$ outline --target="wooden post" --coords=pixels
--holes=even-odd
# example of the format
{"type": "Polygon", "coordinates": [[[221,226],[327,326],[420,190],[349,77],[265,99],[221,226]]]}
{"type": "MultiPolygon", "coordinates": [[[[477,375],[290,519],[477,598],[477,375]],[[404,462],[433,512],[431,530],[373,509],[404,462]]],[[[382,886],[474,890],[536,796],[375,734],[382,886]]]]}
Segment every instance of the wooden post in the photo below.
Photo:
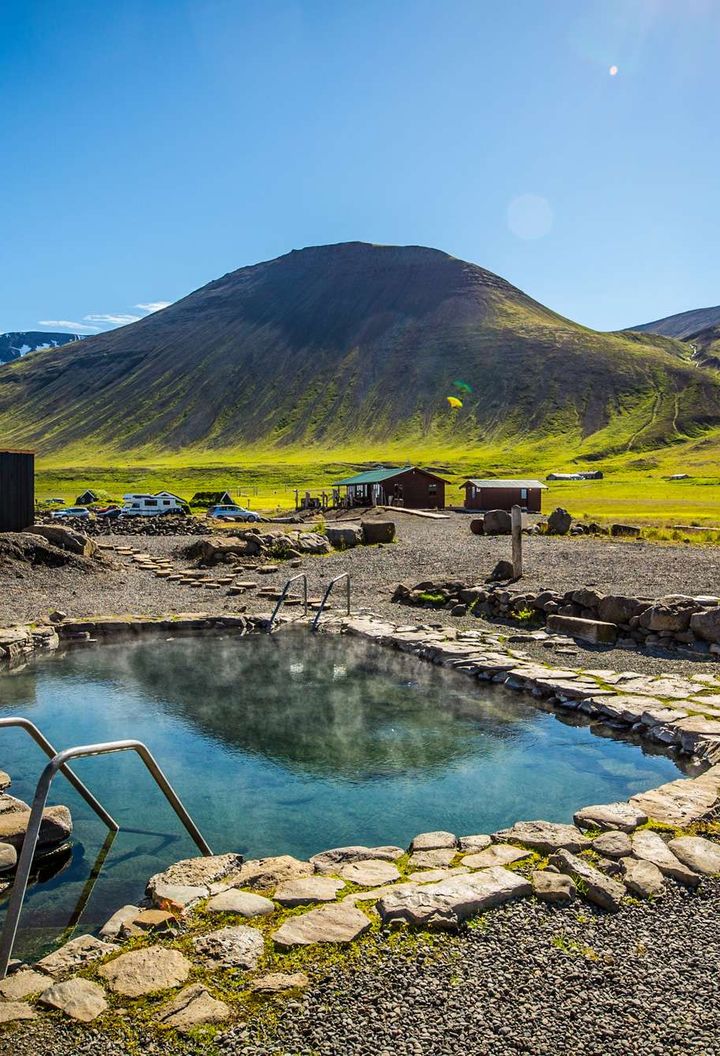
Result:
{"type": "Polygon", "coordinates": [[[511,510],[512,555],[513,574],[513,578],[517,579],[521,578],[523,573],[522,552],[522,511],[520,506],[514,505],[511,510]]]}

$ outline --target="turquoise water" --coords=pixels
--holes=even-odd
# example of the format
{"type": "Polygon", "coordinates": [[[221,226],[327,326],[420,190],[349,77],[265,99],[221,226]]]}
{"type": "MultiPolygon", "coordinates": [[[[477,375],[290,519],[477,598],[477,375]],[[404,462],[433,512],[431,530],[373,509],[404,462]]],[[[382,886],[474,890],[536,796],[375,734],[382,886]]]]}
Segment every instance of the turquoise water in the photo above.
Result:
{"type": "MultiPolygon", "coordinates": [[[[37,724],[57,747],[131,737],[148,744],[216,853],[236,850],[253,857],[287,852],[302,857],[329,847],[351,843],[407,843],[416,832],[441,828],[462,833],[491,831],[519,819],[570,820],[574,810],[585,804],[619,799],[679,776],[675,765],[663,755],[647,755],[636,745],[595,735],[587,725],[573,725],[535,708],[528,696],[472,680],[399,653],[347,638],[286,632],[240,639],[195,638],[76,649],[64,656],[47,656],[20,671],[0,677],[0,714],[22,714],[37,724]]],[[[69,804],[76,822],[73,857],[59,875],[30,889],[17,951],[30,955],[58,938],[69,922],[87,931],[101,925],[117,907],[141,897],[147,877],[176,859],[198,853],[136,755],[77,760],[75,770],[123,826],[107,853],[94,886],[88,883],[107,834],[102,824],[60,776],[53,787],[50,801],[69,804]]],[[[1,730],[0,767],[14,775],[13,794],[29,800],[45,759],[26,735],[17,730],[1,730]]]]}

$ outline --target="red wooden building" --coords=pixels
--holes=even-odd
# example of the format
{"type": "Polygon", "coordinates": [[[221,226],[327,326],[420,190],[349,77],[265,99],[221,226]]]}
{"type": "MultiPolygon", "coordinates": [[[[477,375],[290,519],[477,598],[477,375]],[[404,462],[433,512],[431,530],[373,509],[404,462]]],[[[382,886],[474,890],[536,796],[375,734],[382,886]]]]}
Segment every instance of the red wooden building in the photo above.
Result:
{"type": "Polygon", "coordinates": [[[345,488],[348,505],[357,506],[386,505],[414,509],[442,509],[445,505],[445,480],[435,474],[414,466],[390,468],[379,467],[335,482],[334,489],[345,488]]]}
{"type": "Polygon", "coordinates": [[[462,486],[465,490],[464,508],[481,511],[497,509],[510,510],[516,504],[528,512],[541,513],[542,491],[547,490],[546,485],[537,480],[468,479],[462,486]]]}

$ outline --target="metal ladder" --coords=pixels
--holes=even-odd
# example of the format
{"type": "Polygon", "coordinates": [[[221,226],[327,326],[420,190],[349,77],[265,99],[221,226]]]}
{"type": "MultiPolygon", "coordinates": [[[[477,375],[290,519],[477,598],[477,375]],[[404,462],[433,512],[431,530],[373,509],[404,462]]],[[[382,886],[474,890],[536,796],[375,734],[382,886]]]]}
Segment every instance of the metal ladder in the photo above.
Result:
{"type": "Polygon", "coordinates": [[[11,957],[44,812],[53,778],[60,772],[67,778],[109,828],[114,832],[119,831],[119,825],[79,780],[67,764],[71,759],[130,751],[138,754],[200,851],[205,856],[212,856],[212,851],[147,746],[136,740],[114,741],[74,747],[57,752],[37,728],[28,720],[20,717],[0,718],[0,727],[18,726],[26,730],[50,758],[38,781],[9,899],[7,914],[0,942],[0,980],[5,978],[11,957]]]}
{"type": "Polygon", "coordinates": [[[347,615],[350,615],[351,607],[351,582],[349,573],[345,572],[330,580],[311,625],[311,630],[316,631],[326,604],[334,586],[345,578],[346,584],[346,593],[347,615]]]}
{"type": "Polygon", "coordinates": [[[290,588],[293,583],[299,580],[303,580],[303,588],[304,616],[307,617],[308,611],[308,586],[307,575],[303,572],[288,579],[286,582],[280,597],[277,602],[269,621],[269,631],[272,632],[275,621],[282,607],[286,600],[290,588]]]}

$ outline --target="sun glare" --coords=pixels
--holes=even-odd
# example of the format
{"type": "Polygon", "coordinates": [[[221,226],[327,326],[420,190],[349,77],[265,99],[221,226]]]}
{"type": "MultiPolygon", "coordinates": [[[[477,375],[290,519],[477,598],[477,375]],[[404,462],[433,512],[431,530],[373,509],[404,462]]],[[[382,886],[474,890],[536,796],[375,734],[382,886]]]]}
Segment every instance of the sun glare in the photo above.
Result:
{"type": "Polygon", "coordinates": [[[609,71],[610,76],[614,77],[617,75],[618,71],[618,66],[614,65],[610,66],[609,71]]]}

